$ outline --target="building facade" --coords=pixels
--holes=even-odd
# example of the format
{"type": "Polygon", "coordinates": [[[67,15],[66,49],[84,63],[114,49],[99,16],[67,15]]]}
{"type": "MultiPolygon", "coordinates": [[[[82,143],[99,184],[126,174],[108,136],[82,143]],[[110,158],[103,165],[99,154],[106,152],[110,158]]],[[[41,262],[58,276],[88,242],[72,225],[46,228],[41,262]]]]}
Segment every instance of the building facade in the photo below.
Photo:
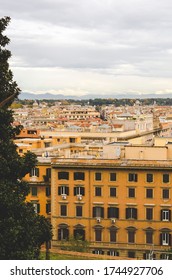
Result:
{"type": "Polygon", "coordinates": [[[85,240],[89,241],[90,247],[90,252],[94,253],[142,259],[154,258],[155,259],[170,258],[169,250],[171,249],[171,233],[172,229],[171,214],[172,205],[171,200],[171,188],[172,182],[171,161],[160,161],[116,160],[94,159],[90,161],[82,159],[59,159],[53,161],[51,170],[52,174],[51,179],[51,220],[53,227],[53,246],[61,246],[62,241],[66,240],[71,236],[75,236],[80,235],[85,240]]]}

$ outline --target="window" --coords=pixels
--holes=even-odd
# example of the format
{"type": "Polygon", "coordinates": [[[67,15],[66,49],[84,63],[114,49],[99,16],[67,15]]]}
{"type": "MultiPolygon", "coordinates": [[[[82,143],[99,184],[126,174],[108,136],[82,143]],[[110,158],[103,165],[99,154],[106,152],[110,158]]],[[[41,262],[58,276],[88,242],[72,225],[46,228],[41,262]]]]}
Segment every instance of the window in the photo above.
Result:
{"type": "Polygon", "coordinates": [[[110,181],[116,181],[116,173],[110,173],[110,181]]]}
{"type": "Polygon", "coordinates": [[[75,143],[75,140],[77,139],[73,138],[69,138],[69,142],[71,143],[75,143]]]}
{"type": "Polygon", "coordinates": [[[51,187],[47,186],[49,187],[46,187],[46,195],[48,198],[51,194],[51,187]]]}
{"type": "Polygon", "coordinates": [[[100,218],[98,217],[103,218],[104,218],[104,208],[99,206],[95,206],[94,208],[93,206],[93,217],[100,218]]]}
{"type": "Polygon", "coordinates": [[[96,172],[95,175],[95,180],[97,181],[101,181],[101,176],[102,174],[100,172],[96,172]]]}
{"type": "Polygon", "coordinates": [[[35,213],[40,213],[40,204],[38,203],[33,203],[33,205],[35,213]]]}
{"type": "Polygon", "coordinates": [[[146,231],[146,244],[153,244],[153,231],[146,231]]]}
{"type": "Polygon", "coordinates": [[[129,230],[128,233],[128,243],[135,243],[135,231],[131,230],[129,230]]]}
{"type": "Polygon", "coordinates": [[[147,188],[146,191],[146,198],[153,198],[153,189],[147,188]]]}
{"type": "Polygon", "coordinates": [[[85,176],[84,172],[74,172],[74,180],[85,180],[85,176]]]}
{"type": "Polygon", "coordinates": [[[172,260],[172,255],[167,253],[166,255],[166,253],[162,253],[161,255],[160,253],[160,259],[171,260],[172,260]]]}
{"type": "Polygon", "coordinates": [[[46,148],[51,147],[51,142],[46,142],[44,143],[45,147],[46,148]]]}
{"type": "Polygon", "coordinates": [[[126,219],[137,219],[137,209],[135,208],[126,208],[126,219]]]}
{"type": "Polygon", "coordinates": [[[119,208],[115,207],[108,207],[108,218],[119,218],[119,208]]]}
{"type": "Polygon", "coordinates": [[[135,252],[133,251],[128,251],[128,258],[135,258],[135,252]]]}
{"type": "Polygon", "coordinates": [[[68,240],[69,238],[69,232],[68,228],[62,228],[64,227],[58,229],[58,240],[68,240]]]}
{"type": "Polygon", "coordinates": [[[134,198],[135,196],[135,188],[128,188],[128,197],[130,198],[134,198]]]}
{"type": "Polygon", "coordinates": [[[146,219],[148,220],[152,220],[153,218],[153,208],[146,208],[146,219]]]}
{"type": "Polygon", "coordinates": [[[117,194],[116,187],[110,187],[110,197],[116,197],[117,194]]]}
{"type": "Polygon", "coordinates": [[[154,253],[150,251],[149,252],[143,253],[143,259],[148,260],[155,260],[156,258],[156,254],[152,254],[154,253]]]}
{"type": "Polygon", "coordinates": [[[37,176],[35,177],[39,177],[39,168],[32,168],[31,170],[30,177],[37,176]]]}
{"type": "Polygon", "coordinates": [[[162,198],[165,199],[169,199],[169,189],[162,189],[162,198]]]}
{"type": "Polygon", "coordinates": [[[101,196],[102,194],[102,188],[100,187],[95,187],[95,196],[101,196]]]}
{"type": "Polygon", "coordinates": [[[112,256],[119,256],[119,252],[114,250],[109,250],[107,253],[107,255],[112,256]]]}
{"type": "Polygon", "coordinates": [[[37,196],[37,187],[31,187],[31,195],[33,196],[37,196]]]}
{"type": "Polygon", "coordinates": [[[80,238],[78,239],[84,241],[85,239],[85,230],[81,228],[77,228],[75,229],[74,230],[74,237],[75,239],[80,238]]]}
{"type": "Polygon", "coordinates": [[[46,206],[46,212],[48,215],[51,211],[51,203],[47,203],[46,206]]]}
{"type": "Polygon", "coordinates": [[[116,242],[116,234],[117,236],[116,232],[117,234],[116,230],[110,230],[110,242],[116,242]]]}
{"type": "Polygon", "coordinates": [[[129,173],[128,176],[128,181],[131,182],[137,182],[138,180],[138,175],[135,173],[129,173]]]}
{"type": "Polygon", "coordinates": [[[60,205],[60,216],[67,216],[67,205],[60,205]]]}
{"type": "Polygon", "coordinates": [[[95,228],[95,241],[102,241],[102,228],[95,228]]]}
{"type": "Polygon", "coordinates": [[[163,174],[163,183],[169,183],[169,174],[163,174]]]}
{"type": "Polygon", "coordinates": [[[167,228],[168,232],[162,232],[160,235],[160,245],[166,246],[171,245],[171,234],[169,233],[170,229],[169,231],[167,228]]]}
{"type": "Polygon", "coordinates": [[[100,255],[104,255],[104,251],[100,249],[95,249],[97,250],[93,250],[92,253],[95,254],[100,255]]]}
{"type": "Polygon", "coordinates": [[[69,195],[69,187],[66,185],[62,185],[58,187],[58,195],[69,195]]]}
{"type": "Polygon", "coordinates": [[[74,188],[74,196],[78,195],[82,195],[83,197],[85,194],[85,188],[82,186],[77,186],[75,187],[74,188]]]}
{"type": "Polygon", "coordinates": [[[167,209],[162,209],[161,212],[161,221],[171,221],[171,210],[167,209]]]}
{"type": "Polygon", "coordinates": [[[153,174],[148,173],[147,175],[146,173],[146,181],[149,182],[153,182],[153,174]]]}
{"type": "Polygon", "coordinates": [[[58,172],[58,180],[69,180],[69,172],[58,172]]]}
{"type": "Polygon", "coordinates": [[[76,217],[82,217],[82,206],[76,206],[76,217]]]}
{"type": "Polygon", "coordinates": [[[46,175],[47,179],[51,179],[51,168],[46,168],[46,175]]]}

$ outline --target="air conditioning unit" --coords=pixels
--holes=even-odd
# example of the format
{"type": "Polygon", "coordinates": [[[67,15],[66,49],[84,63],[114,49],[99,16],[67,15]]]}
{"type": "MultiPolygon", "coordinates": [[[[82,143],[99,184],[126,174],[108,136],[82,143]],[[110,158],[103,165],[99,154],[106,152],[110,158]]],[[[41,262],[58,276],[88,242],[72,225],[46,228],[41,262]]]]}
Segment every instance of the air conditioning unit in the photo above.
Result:
{"type": "Polygon", "coordinates": [[[82,200],[82,195],[77,195],[77,199],[80,200],[82,200]]]}
{"type": "Polygon", "coordinates": [[[61,196],[63,200],[66,200],[66,196],[67,198],[66,194],[62,194],[61,196]]]}
{"type": "Polygon", "coordinates": [[[99,217],[96,218],[97,223],[100,223],[101,222],[101,218],[99,217]]]}
{"type": "Polygon", "coordinates": [[[116,223],[116,219],[111,219],[111,223],[114,224],[116,223]]]}

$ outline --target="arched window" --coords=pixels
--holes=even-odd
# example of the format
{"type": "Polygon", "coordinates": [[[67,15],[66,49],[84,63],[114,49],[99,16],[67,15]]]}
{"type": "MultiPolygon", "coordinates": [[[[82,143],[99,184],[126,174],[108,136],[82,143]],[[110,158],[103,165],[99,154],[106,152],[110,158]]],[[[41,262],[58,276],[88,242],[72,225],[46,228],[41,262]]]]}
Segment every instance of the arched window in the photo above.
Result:
{"type": "Polygon", "coordinates": [[[153,233],[155,230],[153,228],[149,227],[143,230],[145,230],[145,236],[146,238],[145,237],[146,244],[153,244],[153,233]]]}
{"type": "Polygon", "coordinates": [[[160,229],[161,234],[160,235],[160,245],[166,246],[170,246],[171,244],[171,229],[167,228],[164,228],[160,229]]]}
{"type": "Polygon", "coordinates": [[[136,228],[131,226],[132,227],[127,227],[126,229],[128,233],[128,243],[135,243],[135,234],[137,229],[136,228]]]}
{"type": "Polygon", "coordinates": [[[68,240],[69,238],[69,232],[68,225],[66,224],[59,224],[58,229],[58,240],[62,241],[63,240],[68,240]]]}
{"type": "Polygon", "coordinates": [[[94,227],[95,231],[95,241],[102,241],[102,233],[103,227],[99,225],[97,225],[94,227]]]}
{"type": "Polygon", "coordinates": [[[80,224],[79,224],[75,226],[74,227],[74,234],[73,232],[74,238],[79,238],[84,241],[85,239],[85,233],[84,226],[80,224]]]}
{"type": "Polygon", "coordinates": [[[109,228],[109,235],[110,239],[109,237],[110,241],[111,242],[117,242],[117,232],[118,228],[116,226],[112,226],[110,227],[109,228]]]}

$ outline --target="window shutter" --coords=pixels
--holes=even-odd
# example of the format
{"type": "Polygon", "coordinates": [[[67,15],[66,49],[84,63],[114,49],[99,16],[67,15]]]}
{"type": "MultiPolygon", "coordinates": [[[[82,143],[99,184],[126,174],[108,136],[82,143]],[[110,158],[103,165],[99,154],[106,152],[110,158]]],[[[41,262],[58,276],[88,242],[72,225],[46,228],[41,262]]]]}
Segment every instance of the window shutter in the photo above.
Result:
{"type": "Polygon", "coordinates": [[[96,207],[93,207],[93,217],[96,217],[96,207]]]}
{"type": "Polygon", "coordinates": [[[133,179],[133,174],[129,173],[129,181],[132,181],[133,179]]]}
{"type": "Polygon", "coordinates": [[[171,221],[171,210],[167,210],[169,211],[169,221],[171,221]]]}
{"type": "Polygon", "coordinates": [[[152,220],[153,216],[153,209],[151,208],[147,208],[146,211],[146,219],[148,220],[152,220]]]}
{"type": "Polygon", "coordinates": [[[126,208],[126,219],[129,219],[130,217],[130,208],[126,208]]]}
{"type": "Polygon", "coordinates": [[[67,185],[65,188],[65,194],[68,195],[69,195],[69,187],[67,185]]]}
{"type": "Polygon", "coordinates": [[[108,209],[108,218],[111,218],[111,210],[109,206],[108,209]]]}
{"type": "Polygon", "coordinates": [[[46,212],[47,214],[51,212],[51,205],[52,204],[48,203],[46,205],[46,212]]]}
{"type": "Polygon", "coordinates": [[[171,242],[172,244],[171,240],[172,241],[171,239],[171,237],[172,239],[171,234],[169,234],[169,244],[167,244],[171,246],[171,242]]]}
{"type": "Polygon", "coordinates": [[[35,172],[36,170],[36,176],[39,177],[39,168],[36,168],[35,172]]]}
{"type": "Polygon", "coordinates": [[[161,232],[160,237],[160,245],[162,245],[162,237],[163,237],[161,232]]]}
{"type": "Polygon", "coordinates": [[[84,197],[85,194],[85,188],[83,187],[81,187],[80,192],[84,197]]]}
{"type": "Polygon", "coordinates": [[[58,240],[61,240],[61,229],[58,229],[58,240]]]}
{"type": "Polygon", "coordinates": [[[48,211],[48,204],[46,204],[46,213],[50,213],[48,211]]]}
{"type": "Polygon", "coordinates": [[[136,219],[137,219],[137,209],[135,208],[133,208],[133,218],[136,219]]]}
{"type": "Polygon", "coordinates": [[[146,260],[146,258],[147,254],[145,253],[143,253],[143,259],[146,260]]]}
{"type": "Polygon", "coordinates": [[[115,207],[114,212],[115,212],[114,215],[115,218],[119,218],[119,208],[115,207]]]}
{"type": "Polygon", "coordinates": [[[74,196],[78,195],[77,194],[77,187],[74,187],[74,196]]]}
{"type": "Polygon", "coordinates": [[[51,177],[51,168],[46,168],[46,175],[48,178],[49,180],[51,177]]]}
{"type": "Polygon", "coordinates": [[[104,218],[104,209],[105,208],[101,207],[101,218],[104,218]]]}
{"type": "Polygon", "coordinates": [[[160,213],[160,218],[162,222],[163,219],[163,210],[161,210],[160,213]]]}
{"type": "Polygon", "coordinates": [[[37,213],[40,213],[40,204],[38,202],[37,207],[37,213]]]}
{"type": "Polygon", "coordinates": [[[50,196],[51,194],[51,188],[50,187],[46,187],[46,196],[50,196]]]}

